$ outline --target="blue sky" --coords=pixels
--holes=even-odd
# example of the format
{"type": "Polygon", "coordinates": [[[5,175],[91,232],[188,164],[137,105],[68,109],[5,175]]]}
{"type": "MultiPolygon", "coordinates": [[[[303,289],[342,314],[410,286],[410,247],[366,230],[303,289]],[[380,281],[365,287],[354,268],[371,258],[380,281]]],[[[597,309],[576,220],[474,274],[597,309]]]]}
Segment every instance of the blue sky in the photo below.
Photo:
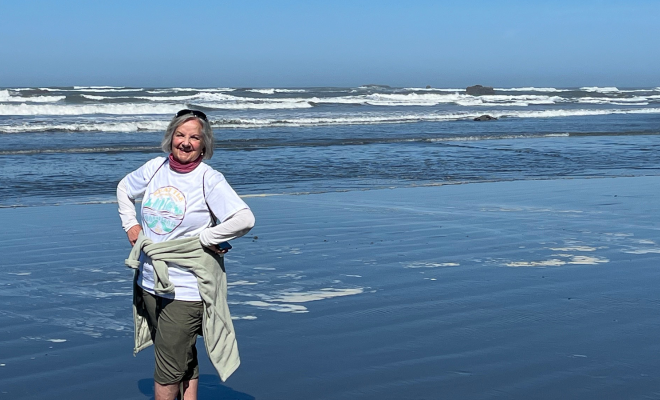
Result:
{"type": "Polygon", "coordinates": [[[402,86],[464,87],[475,83],[494,86],[621,86],[660,86],[660,0],[596,1],[419,1],[355,0],[313,1],[246,0],[226,1],[70,1],[0,0],[0,61],[0,87],[78,85],[245,87],[349,86],[372,83],[402,86]]]}

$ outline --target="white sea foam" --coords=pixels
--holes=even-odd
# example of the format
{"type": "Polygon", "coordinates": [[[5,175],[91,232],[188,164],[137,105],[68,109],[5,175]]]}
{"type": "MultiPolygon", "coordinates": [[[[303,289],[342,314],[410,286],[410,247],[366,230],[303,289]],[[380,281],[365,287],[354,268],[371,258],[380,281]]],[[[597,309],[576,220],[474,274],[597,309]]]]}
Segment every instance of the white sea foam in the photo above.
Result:
{"type": "Polygon", "coordinates": [[[570,91],[570,89],[561,89],[546,87],[521,87],[517,88],[496,88],[493,90],[513,92],[517,91],[524,92],[542,92],[553,93],[570,91]]]}
{"type": "Polygon", "coordinates": [[[81,94],[81,97],[92,100],[100,101],[108,99],[131,99],[134,97],[127,96],[115,97],[103,96],[95,95],[81,94]]]}
{"type": "Polygon", "coordinates": [[[264,101],[259,99],[243,98],[226,94],[219,92],[203,92],[192,95],[176,96],[145,96],[135,97],[138,99],[153,101],[174,101],[193,100],[213,102],[230,102],[234,103],[241,102],[264,101]]]}
{"type": "MultiPolygon", "coordinates": [[[[242,127],[288,126],[292,127],[334,125],[360,125],[450,121],[472,119],[479,116],[483,112],[438,114],[432,113],[398,113],[382,114],[378,113],[351,115],[332,117],[298,117],[277,119],[269,118],[256,118],[210,119],[213,127],[235,128],[242,127]]],[[[134,115],[163,114],[170,115],[186,106],[170,104],[112,104],[83,106],[79,105],[62,106],[58,105],[0,105],[0,115],[67,115],[71,116],[95,114],[134,115]]],[[[86,121],[61,123],[39,122],[23,123],[19,125],[0,125],[0,132],[12,133],[55,131],[86,132],[118,132],[161,131],[166,128],[168,120],[141,121],[111,122],[92,122],[86,121]]],[[[617,114],[660,114],[660,108],[623,109],[597,110],[582,109],[570,110],[486,111],[489,115],[499,118],[553,118],[617,114]]],[[[501,136],[485,136],[444,138],[431,140],[476,140],[529,137],[524,135],[501,136]]],[[[549,134],[545,137],[565,137],[569,134],[549,134]]]]}
{"type": "Polygon", "coordinates": [[[649,97],[639,96],[627,98],[616,98],[588,97],[578,98],[577,101],[578,103],[589,104],[601,104],[624,105],[634,105],[639,106],[644,105],[648,105],[649,97]]]}
{"type": "Polygon", "coordinates": [[[442,103],[452,103],[454,100],[450,97],[454,95],[428,94],[419,94],[415,93],[405,94],[387,94],[377,93],[376,94],[349,96],[327,97],[316,97],[308,99],[297,99],[297,101],[306,101],[318,104],[344,104],[365,105],[388,106],[398,106],[402,105],[413,106],[430,106],[442,103]]]}
{"type": "Polygon", "coordinates": [[[167,127],[168,121],[136,121],[134,122],[120,122],[114,123],[106,122],[92,123],[94,122],[84,123],[47,123],[35,122],[27,124],[6,126],[0,125],[0,132],[5,133],[44,132],[112,132],[164,131],[167,127]]]}
{"type": "Polygon", "coordinates": [[[643,255],[644,254],[660,254],[660,248],[655,247],[657,248],[634,249],[630,249],[621,251],[624,253],[631,254],[643,255]]]}
{"type": "Polygon", "coordinates": [[[303,303],[328,299],[333,298],[360,294],[364,292],[363,288],[338,289],[336,288],[323,288],[323,289],[301,292],[284,292],[274,295],[267,295],[263,294],[258,296],[262,299],[258,301],[249,301],[238,303],[278,312],[303,313],[308,312],[307,308],[297,303],[303,303]]]}
{"type": "MultiPolygon", "coordinates": [[[[259,98],[236,96],[227,93],[236,89],[225,88],[207,89],[181,88],[157,89],[145,91],[154,96],[107,96],[92,94],[88,92],[109,92],[144,91],[144,89],[88,87],[79,87],[73,91],[79,92],[81,96],[87,99],[101,102],[105,100],[125,100],[128,105],[133,100],[143,100],[159,103],[183,102],[189,105],[228,110],[267,110],[311,108],[315,105],[334,104],[347,104],[386,107],[403,107],[408,106],[429,107],[447,104],[454,104],[465,107],[526,107],[536,105],[552,105],[566,103],[636,106],[643,106],[660,99],[660,95],[624,97],[588,97],[576,98],[545,94],[517,94],[481,96],[466,95],[461,89],[436,89],[408,88],[415,93],[382,93],[360,94],[331,97],[302,98],[298,97],[259,98]]],[[[65,96],[42,96],[26,97],[12,96],[8,90],[0,91],[0,102],[53,102],[63,100],[65,96]]],[[[303,93],[306,89],[247,89],[247,91],[269,95],[276,93],[303,93]]],[[[533,91],[549,93],[567,91],[564,89],[527,87],[521,88],[500,89],[510,91],[533,91]]],[[[588,88],[593,92],[616,93],[609,88],[588,88]]],[[[48,89],[50,90],[69,91],[74,89],[48,89]]]]}
{"type": "Polygon", "coordinates": [[[33,103],[51,103],[60,101],[65,99],[67,96],[34,96],[28,97],[18,96],[14,96],[7,90],[0,90],[0,102],[9,102],[16,103],[14,102],[26,103],[24,102],[33,103]]]}
{"type": "Polygon", "coordinates": [[[275,92],[278,93],[304,93],[308,91],[309,90],[303,89],[275,89],[275,92]]]}
{"type": "Polygon", "coordinates": [[[557,266],[561,266],[566,264],[566,262],[562,260],[556,259],[548,259],[550,260],[536,261],[531,261],[511,262],[504,264],[510,267],[538,267],[557,266]]]}
{"type": "Polygon", "coordinates": [[[297,98],[267,99],[234,96],[217,92],[204,92],[192,95],[176,96],[141,96],[135,97],[135,99],[152,101],[153,102],[161,102],[184,101],[190,104],[215,109],[244,110],[254,109],[263,110],[290,109],[310,108],[314,106],[306,99],[297,98]]]}
{"type": "MultiPolygon", "coordinates": [[[[400,94],[374,93],[374,94],[350,96],[315,98],[308,99],[309,102],[320,104],[349,104],[383,106],[433,106],[443,104],[455,104],[465,106],[527,106],[531,104],[554,104],[568,101],[560,96],[535,95],[504,95],[482,96],[473,96],[462,93],[416,93],[400,94]]],[[[295,99],[301,101],[305,99],[295,99]]]]}
{"type": "MultiPolygon", "coordinates": [[[[484,207],[479,209],[481,210],[479,211],[488,212],[520,212],[525,210],[526,209],[515,207],[517,208],[503,207],[498,207],[490,208],[484,207]]],[[[519,138],[519,136],[517,137],[511,137],[507,136],[506,138],[519,138]]]]}
{"type": "Polygon", "coordinates": [[[24,104],[16,105],[0,104],[0,115],[21,115],[25,116],[34,115],[75,115],[98,114],[127,115],[171,114],[175,113],[181,109],[186,107],[185,104],[105,104],[83,105],[40,105],[24,104]]]}
{"type": "Polygon", "coordinates": [[[294,109],[313,108],[312,104],[305,100],[292,102],[288,101],[277,102],[273,101],[264,102],[256,100],[253,102],[226,102],[228,103],[215,102],[193,101],[189,101],[191,105],[196,105],[208,108],[231,110],[251,110],[249,109],[263,110],[294,109]]]}
{"type": "Polygon", "coordinates": [[[620,92],[618,88],[616,87],[582,87],[579,89],[585,91],[589,92],[608,93],[615,93],[620,92]]]}
{"type": "MultiPolygon", "coordinates": [[[[333,125],[357,125],[372,124],[395,123],[403,123],[427,121],[445,121],[469,118],[472,116],[465,114],[450,114],[446,115],[436,114],[395,114],[393,115],[366,115],[350,116],[328,117],[304,117],[285,119],[246,119],[242,118],[223,121],[217,121],[220,125],[229,127],[250,126],[258,127],[263,126],[310,126],[333,125]]],[[[475,117],[479,115],[474,114],[475,117]]]]}
{"type": "Polygon", "coordinates": [[[606,258],[597,257],[581,256],[574,256],[569,260],[568,264],[587,265],[594,265],[602,263],[608,263],[610,260],[606,258]]]}
{"type": "Polygon", "coordinates": [[[70,91],[91,92],[137,92],[145,90],[140,88],[106,87],[95,87],[73,86],[73,90],[69,89],[60,89],[57,91],[70,91]]]}
{"type": "MultiPolygon", "coordinates": [[[[236,127],[243,126],[307,126],[330,125],[355,125],[397,123],[432,122],[471,119],[480,116],[483,112],[473,113],[449,113],[445,114],[425,113],[365,114],[354,116],[322,117],[308,117],[273,119],[255,119],[240,118],[216,122],[218,126],[236,127]]],[[[660,108],[644,108],[623,110],[619,109],[603,110],[576,109],[572,110],[546,110],[514,111],[483,111],[498,118],[547,118],[600,115],[619,114],[660,114],[660,108]]],[[[552,134],[547,136],[565,137],[569,134],[552,134]]]]}
{"type": "Polygon", "coordinates": [[[437,94],[431,93],[419,94],[415,93],[405,94],[383,94],[378,93],[364,96],[360,96],[366,104],[372,105],[391,106],[411,105],[430,106],[434,105],[454,103],[468,95],[454,93],[448,94],[437,94]]]}
{"type": "Polygon", "coordinates": [[[275,89],[271,89],[273,88],[269,89],[249,89],[246,91],[253,92],[263,94],[269,94],[267,95],[273,94],[275,93],[275,89]]]}
{"type": "Polygon", "coordinates": [[[263,89],[248,89],[245,91],[251,92],[270,95],[272,94],[279,93],[303,93],[308,91],[304,89],[287,89],[269,88],[265,88],[263,89]]]}
{"type": "Polygon", "coordinates": [[[354,295],[363,293],[364,289],[362,288],[343,289],[331,288],[323,288],[323,289],[305,292],[285,292],[281,293],[277,296],[268,300],[273,301],[287,303],[301,303],[321,300],[338,297],[354,295]]]}
{"type": "Polygon", "coordinates": [[[263,301],[247,301],[242,303],[243,304],[253,306],[262,309],[279,312],[298,313],[304,313],[308,312],[307,307],[295,304],[291,304],[271,303],[263,301]]]}
{"type": "Polygon", "coordinates": [[[526,106],[532,104],[554,104],[560,102],[565,102],[565,99],[557,96],[535,95],[504,95],[482,96],[473,96],[462,93],[414,93],[402,94],[374,93],[374,94],[350,96],[319,98],[314,98],[307,100],[314,103],[323,104],[354,104],[380,106],[433,106],[443,104],[454,104],[466,106],[499,106],[503,105],[514,106],[526,106]]]}
{"type": "Polygon", "coordinates": [[[145,100],[156,102],[184,101],[203,98],[202,94],[197,94],[193,95],[171,96],[139,96],[135,97],[136,99],[145,100]]]}
{"type": "Polygon", "coordinates": [[[74,89],[119,89],[123,89],[126,87],[122,86],[73,86],[74,89]]]}
{"type": "Polygon", "coordinates": [[[408,264],[405,268],[415,269],[424,268],[428,268],[449,267],[453,267],[460,266],[460,263],[450,262],[439,263],[433,262],[416,262],[414,263],[408,264]]]}
{"type": "Polygon", "coordinates": [[[534,95],[493,95],[489,96],[469,96],[456,101],[456,104],[464,106],[509,106],[526,107],[530,105],[545,105],[561,103],[567,101],[563,98],[558,96],[534,95]]]}
{"type": "Polygon", "coordinates": [[[165,102],[170,101],[185,101],[185,100],[197,98],[197,95],[176,96],[172,96],[168,97],[164,96],[105,96],[85,94],[81,94],[80,96],[87,99],[99,101],[110,100],[124,100],[129,103],[133,100],[140,100],[163,101],[165,102]]]}
{"type": "Polygon", "coordinates": [[[194,88],[173,88],[170,90],[177,91],[187,91],[208,92],[229,92],[237,90],[238,89],[232,88],[200,88],[202,89],[194,88]]]}
{"type": "Polygon", "coordinates": [[[244,286],[249,285],[247,286],[253,285],[257,285],[257,283],[255,282],[251,282],[243,280],[238,281],[228,282],[228,286],[244,286]]]}
{"type": "Polygon", "coordinates": [[[629,103],[623,102],[619,102],[613,101],[607,104],[621,106],[645,106],[650,104],[647,102],[629,103]]]}
{"type": "Polygon", "coordinates": [[[101,96],[97,95],[81,94],[81,97],[93,100],[101,101],[106,100],[127,100],[128,103],[131,100],[146,100],[156,102],[165,102],[180,101],[195,100],[218,101],[234,101],[240,98],[219,94],[210,94],[206,92],[191,95],[169,96],[101,96]]]}
{"type": "Polygon", "coordinates": [[[374,94],[363,96],[365,104],[384,106],[404,106],[408,105],[419,106],[432,106],[442,104],[458,103],[461,99],[465,99],[468,95],[458,93],[438,94],[430,93],[422,94],[413,93],[409,94],[374,94]]]}
{"type": "Polygon", "coordinates": [[[620,89],[618,90],[622,93],[645,93],[655,91],[655,89],[620,89]]]}
{"type": "Polygon", "coordinates": [[[422,88],[411,87],[407,88],[404,88],[404,90],[411,91],[421,91],[438,92],[442,92],[461,93],[465,93],[465,89],[463,88],[458,89],[448,88],[422,88]]]}
{"type": "Polygon", "coordinates": [[[570,251],[589,252],[595,251],[598,250],[594,247],[588,246],[568,246],[570,247],[555,248],[551,248],[551,250],[556,251],[570,251]]]}
{"type": "Polygon", "coordinates": [[[622,109],[570,109],[527,111],[519,111],[497,112],[490,114],[497,117],[537,118],[569,117],[576,116],[592,116],[599,115],[622,114],[656,114],[660,113],[660,108],[642,108],[638,109],[630,109],[626,110],[622,109]]]}
{"type": "Polygon", "coordinates": [[[229,92],[237,90],[233,88],[164,88],[162,89],[157,89],[147,90],[144,92],[151,94],[162,94],[184,92],[207,92],[211,93],[216,92],[229,92]]]}

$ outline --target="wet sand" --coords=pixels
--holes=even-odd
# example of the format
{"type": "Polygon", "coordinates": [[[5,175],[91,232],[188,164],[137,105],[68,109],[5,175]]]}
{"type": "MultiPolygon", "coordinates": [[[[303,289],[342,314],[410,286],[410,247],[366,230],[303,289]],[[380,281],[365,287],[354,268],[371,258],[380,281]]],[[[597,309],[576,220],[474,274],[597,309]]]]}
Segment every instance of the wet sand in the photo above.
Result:
{"type": "MultiPolygon", "coordinates": [[[[660,327],[660,224],[660,177],[629,178],[506,182],[291,196],[253,197],[245,199],[257,215],[257,226],[248,236],[234,241],[226,263],[231,287],[229,298],[243,364],[224,385],[202,355],[200,398],[261,399],[636,399],[660,397],[657,331],[660,327]]],[[[147,399],[153,397],[153,351],[148,349],[133,359],[130,305],[130,271],[122,265],[129,249],[113,204],[0,209],[4,229],[0,236],[4,249],[0,262],[0,398],[147,399]]]]}

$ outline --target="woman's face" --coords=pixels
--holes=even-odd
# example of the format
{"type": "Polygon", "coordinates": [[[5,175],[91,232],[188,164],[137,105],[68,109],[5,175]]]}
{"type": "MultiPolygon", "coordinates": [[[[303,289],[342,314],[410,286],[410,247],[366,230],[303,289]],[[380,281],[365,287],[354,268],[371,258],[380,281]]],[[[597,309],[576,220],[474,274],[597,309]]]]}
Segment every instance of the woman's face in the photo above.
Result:
{"type": "Polygon", "coordinates": [[[174,159],[184,164],[195,161],[200,156],[203,149],[203,144],[202,125],[195,119],[191,119],[180,125],[174,132],[172,140],[172,149],[171,149],[174,159]]]}

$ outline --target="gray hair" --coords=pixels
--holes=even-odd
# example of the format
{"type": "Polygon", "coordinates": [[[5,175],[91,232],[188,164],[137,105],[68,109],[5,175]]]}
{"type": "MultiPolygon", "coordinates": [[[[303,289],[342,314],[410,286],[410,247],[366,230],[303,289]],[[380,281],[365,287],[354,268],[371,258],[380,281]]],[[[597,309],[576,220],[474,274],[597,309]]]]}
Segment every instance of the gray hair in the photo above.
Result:
{"type": "Polygon", "coordinates": [[[202,142],[203,147],[202,151],[203,159],[211,159],[213,155],[214,141],[213,133],[210,125],[207,121],[190,114],[185,114],[181,116],[173,118],[169,124],[162,140],[161,147],[164,152],[169,154],[172,150],[172,145],[173,135],[180,125],[190,120],[197,120],[200,124],[202,128],[201,131],[203,137],[202,142]]]}

